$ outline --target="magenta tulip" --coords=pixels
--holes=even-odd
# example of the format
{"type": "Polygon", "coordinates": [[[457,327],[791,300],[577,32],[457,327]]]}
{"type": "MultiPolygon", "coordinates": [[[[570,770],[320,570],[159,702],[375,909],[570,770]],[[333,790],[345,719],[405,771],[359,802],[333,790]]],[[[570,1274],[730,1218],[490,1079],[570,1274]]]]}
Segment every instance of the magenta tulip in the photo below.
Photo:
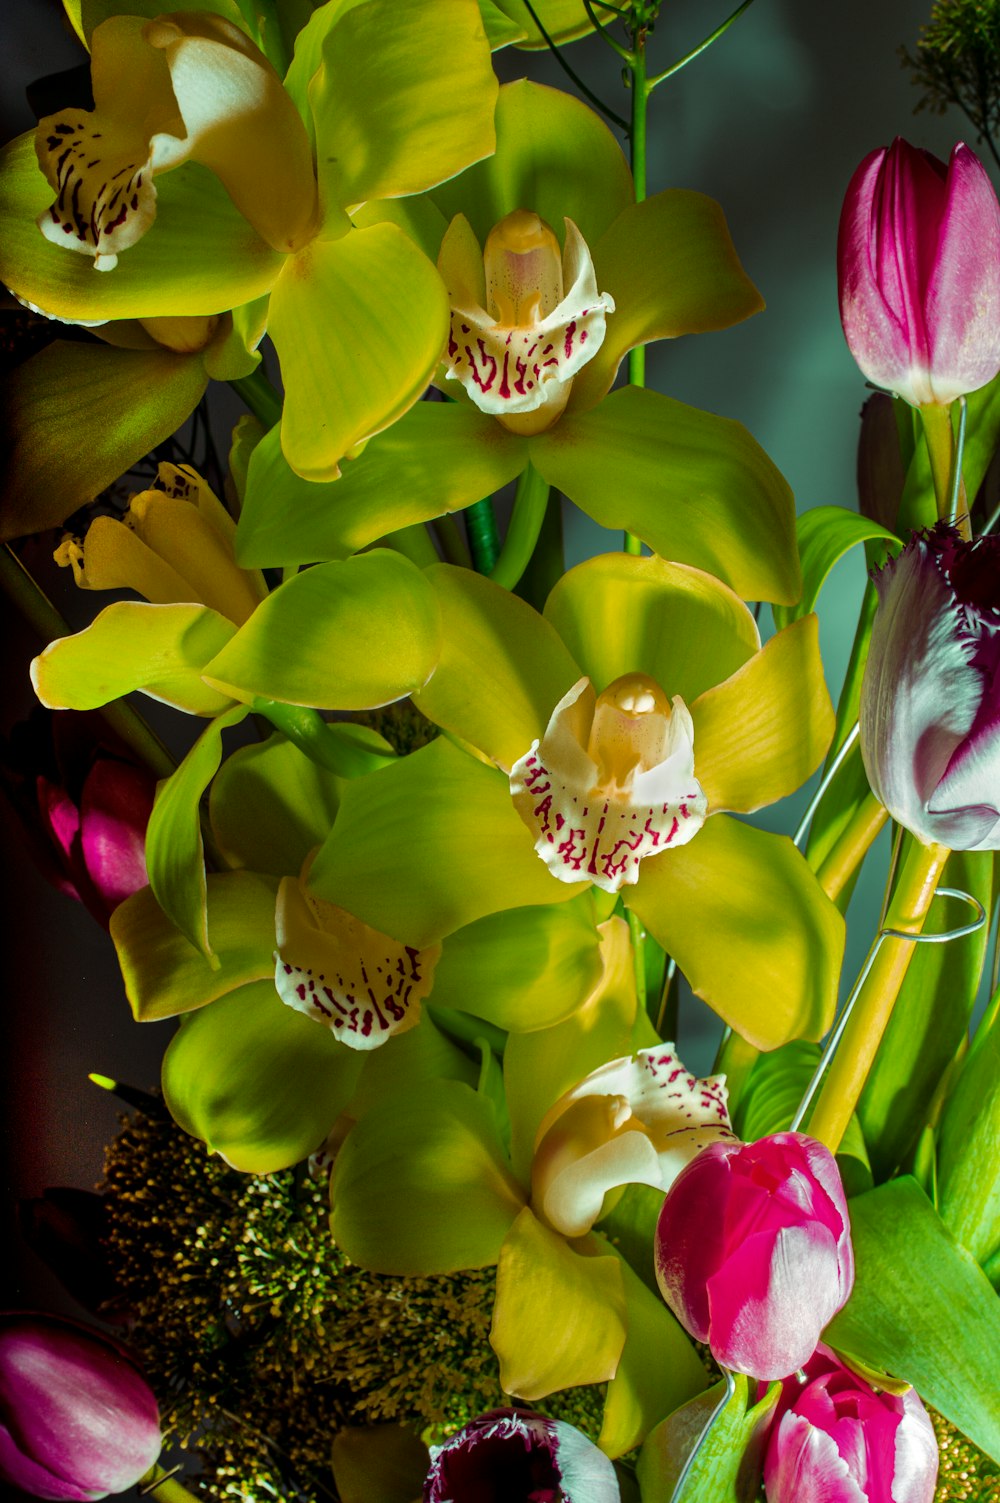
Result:
{"type": "Polygon", "coordinates": [[[162,1447],[155,1397],[138,1369],[117,1345],[91,1328],[44,1314],[8,1312],[0,1315],[0,1478],[40,1498],[89,1501],[128,1489],[152,1467],[162,1447]]]}
{"type": "Polygon", "coordinates": [[[939,1453],[933,1428],[921,1400],[912,1388],[900,1396],[876,1390],[840,1363],[832,1351],[821,1345],[807,1366],[805,1384],[794,1377],[787,1381],[770,1424],[764,1462],[767,1503],[931,1503],[935,1492],[939,1453]]]}
{"type": "Polygon", "coordinates": [[[1000,539],[989,537],[966,543],[947,523],[911,538],[898,557],[888,562],[875,577],[879,598],[860,701],[860,748],[872,790],[894,818],[927,845],[936,843],[958,850],[1000,850],[1000,539]]]}
{"type": "Polygon", "coordinates": [[[440,1447],[431,1447],[432,1465],[424,1486],[424,1503],[620,1503],[620,1490],[613,1465],[597,1447],[571,1425],[527,1410],[499,1409],[478,1417],[440,1447]]]}
{"type": "Polygon", "coordinates": [[[848,187],[840,221],[838,260],[841,320],[850,350],[866,378],[917,405],[947,404],[989,382],[1000,370],[1000,206],[984,166],[965,144],[955,145],[948,164],[898,138],[888,147],[872,152],[859,166],[848,187]]]}
{"type": "Polygon", "coordinates": [[[853,1287],[854,1269],[847,1204],[836,1162],[824,1146],[799,1133],[780,1133],[750,1144],[718,1142],[707,1147],[681,1172],[666,1196],[656,1228],[655,1254],[657,1279],[664,1299],[694,1338],[708,1343],[717,1361],[726,1368],[763,1379],[783,1378],[801,1367],[814,1352],[824,1327],[845,1303],[853,1287]]]}

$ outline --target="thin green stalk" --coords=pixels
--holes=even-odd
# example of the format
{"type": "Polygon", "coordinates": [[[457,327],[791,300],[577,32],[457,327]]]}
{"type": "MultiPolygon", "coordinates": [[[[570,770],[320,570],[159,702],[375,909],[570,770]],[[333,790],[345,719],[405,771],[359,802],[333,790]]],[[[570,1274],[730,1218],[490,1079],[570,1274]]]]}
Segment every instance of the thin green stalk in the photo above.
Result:
{"type": "Polygon", "coordinates": [[[460,567],[472,568],[468,547],[458,527],[454,517],[450,515],[445,515],[434,520],[431,525],[442,551],[445,561],[460,567]]]}
{"type": "MultiPolygon", "coordinates": [[[[645,29],[640,27],[633,34],[633,47],[628,60],[631,94],[630,155],[636,202],[642,202],[647,196],[647,122],[649,87],[646,74],[645,29]]],[[[628,377],[630,386],[645,387],[645,347],[640,345],[630,351],[628,361],[628,377]]],[[[627,530],[624,536],[624,552],[637,556],[641,554],[641,541],[627,530]]]]}
{"type": "Polygon", "coordinates": [[[176,1475],[180,1467],[168,1471],[157,1463],[139,1480],[137,1485],[140,1496],[155,1500],[155,1503],[197,1503],[196,1496],[179,1481],[176,1475]]]}
{"type": "Polygon", "coordinates": [[[425,1002],[424,1009],[435,1025],[444,1033],[460,1044],[476,1046],[481,1041],[486,1042],[495,1055],[502,1059],[507,1039],[507,1033],[495,1025],[465,1012],[425,1002]]]}
{"type": "Polygon", "coordinates": [[[638,1006],[637,1011],[640,1013],[646,1011],[647,997],[645,966],[645,947],[646,932],[639,918],[630,908],[626,908],[625,912],[630,932],[638,1006]]]}
{"type": "Polygon", "coordinates": [[[548,499],[538,540],[527,567],[514,593],[542,612],[550,593],[565,572],[565,558],[562,498],[558,492],[550,488],[548,499]]]}
{"type": "Polygon", "coordinates": [[[229,384],[238,394],[252,413],[269,430],[280,420],[282,411],[282,401],[280,396],[267,378],[261,366],[249,375],[230,380],[229,384]]]}
{"type": "Polygon", "coordinates": [[[726,1075],[730,1119],[734,1117],[744,1090],[761,1051],[738,1033],[729,1029],[721,1042],[712,1072],[726,1075]]]}
{"type": "Polygon", "coordinates": [[[649,80],[648,87],[649,91],[665,80],[678,72],[697,57],[725,33],[754,0],[742,0],[741,4],[720,25],[692,50],[661,73],[649,80]]]}
{"type": "Polygon", "coordinates": [[[285,704],[255,696],[252,706],[254,713],[264,717],[314,762],[339,776],[352,777],[392,764],[397,760],[396,756],[353,744],[340,734],[314,708],[285,704]]]}
{"type": "Polygon", "coordinates": [[[500,555],[500,541],[492,498],[486,498],[470,505],[466,510],[466,526],[473,565],[476,572],[489,575],[495,566],[500,555]]]}
{"type": "Polygon", "coordinates": [[[529,462],[519,478],[511,518],[499,557],[490,574],[491,580],[512,591],[522,578],[537,544],[545,517],[549,494],[549,485],[529,462]]]}
{"type": "Polygon", "coordinates": [[[562,50],[549,34],[530,0],[524,0],[525,7],[554,58],[562,69],[585,97],[608,119],[626,131],[628,127],[627,121],[608,106],[592,91],[567,62],[563,55],[562,50]]]}
{"type": "Polygon", "coordinates": [[[399,552],[421,568],[426,568],[431,564],[439,562],[438,553],[424,523],[416,523],[386,535],[383,541],[390,547],[399,552]]]}

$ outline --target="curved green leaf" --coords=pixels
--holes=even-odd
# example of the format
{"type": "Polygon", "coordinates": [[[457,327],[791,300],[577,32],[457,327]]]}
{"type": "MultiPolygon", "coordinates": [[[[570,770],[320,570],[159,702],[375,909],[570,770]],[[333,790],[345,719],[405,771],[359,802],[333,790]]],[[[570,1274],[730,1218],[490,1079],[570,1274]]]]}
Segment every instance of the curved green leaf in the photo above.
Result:
{"type": "Polygon", "coordinates": [[[898,543],[896,535],[876,522],[855,512],[836,506],[819,506],[806,511],[797,519],[796,528],[803,578],[803,593],[796,605],[776,605],[772,607],[775,623],[779,629],[813,610],[826,579],[835,564],[856,544],[876,540],[891,543],[898,543]]]}
{"type": "Polygon", "coordinates": [[[978,1027],[973,1045],[950,1092],[940,1124],[938,1160],[938,1201],[942,1220],[956,1238],[984,1266],[1000,1249],[1000,1021],[1000,992],[978,1027]]]}
{"type": "Polygon", "coordinates": [[[675,1491],[686,1458],[700,1438],[725,1390],[720,1383],[661,1422],[648,1436],[639,1456],[637,1470],[643,1503],[655,1503],[664,1498],[680,1503],[751,1503],[758,1497],[767,1420],[781,1395],[781,1384],[772,1384],[756,1404],[751,1405],[753,1380],[741,1374],[734,1374],[735,1389],[729,1401],[715,1419],[679,1494],[675,1491]]]}

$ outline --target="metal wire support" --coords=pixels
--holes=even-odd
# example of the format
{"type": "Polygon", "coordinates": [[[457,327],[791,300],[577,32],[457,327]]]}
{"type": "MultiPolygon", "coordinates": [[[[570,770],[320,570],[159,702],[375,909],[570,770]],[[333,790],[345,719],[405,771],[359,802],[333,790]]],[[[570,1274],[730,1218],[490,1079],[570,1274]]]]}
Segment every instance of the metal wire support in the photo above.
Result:
{"type": "Polygon", "coordinates": [[[844,761],[859,734],[859,722],[855,721],[830,765],[824,774],[793,836],[793,844],[800,849],[822,799],[844,761]]]}
{"type": "Polygon", "coordinates": [[[728,1404],[735,1392],[736,1387],[734,1374],[727,1369],[723,1369],[726,1385],[726,1389],[713,1410],[685,1461],[670,1497],[670,1503],[680,1503],[686,1483],[701,1449],[716,1421],[728,1404]]]}

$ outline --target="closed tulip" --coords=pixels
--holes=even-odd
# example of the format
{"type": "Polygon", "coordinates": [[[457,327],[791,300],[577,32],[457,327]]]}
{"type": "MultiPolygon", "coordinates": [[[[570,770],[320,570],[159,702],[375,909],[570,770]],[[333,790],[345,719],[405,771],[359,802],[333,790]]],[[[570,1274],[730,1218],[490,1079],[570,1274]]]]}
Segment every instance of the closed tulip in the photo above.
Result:
{"type": "Polygon", "coordinates": [[[750,1144],[719,1142],[709,1145],[681,1172],[666,1196],[657,1225],[655,1245],[656,1275],[663,1297],[690,1334],[707,1344],[722,1366],[763,1379],[782,1378],[798,1369],[814,1354],[822,1330],[847,1300],[853,1286],[854,1266],[846,1199],[835,1160],[823,1146],[802,1134],[779,1133],[750,1144]]]}
{"type": "Polygon", "coordinates": [[[890,147],[873,151],[856,170],[848,188],[841,216],[838,247],[838,272],[841,318],[847,343],[863,374],[874,384],[894,392],[913,405],[945,404],[988,383],[1000,370],[1000,206],[983,164],[964,143],[955,145],[948,164],[897,137],[890,147]]]}

